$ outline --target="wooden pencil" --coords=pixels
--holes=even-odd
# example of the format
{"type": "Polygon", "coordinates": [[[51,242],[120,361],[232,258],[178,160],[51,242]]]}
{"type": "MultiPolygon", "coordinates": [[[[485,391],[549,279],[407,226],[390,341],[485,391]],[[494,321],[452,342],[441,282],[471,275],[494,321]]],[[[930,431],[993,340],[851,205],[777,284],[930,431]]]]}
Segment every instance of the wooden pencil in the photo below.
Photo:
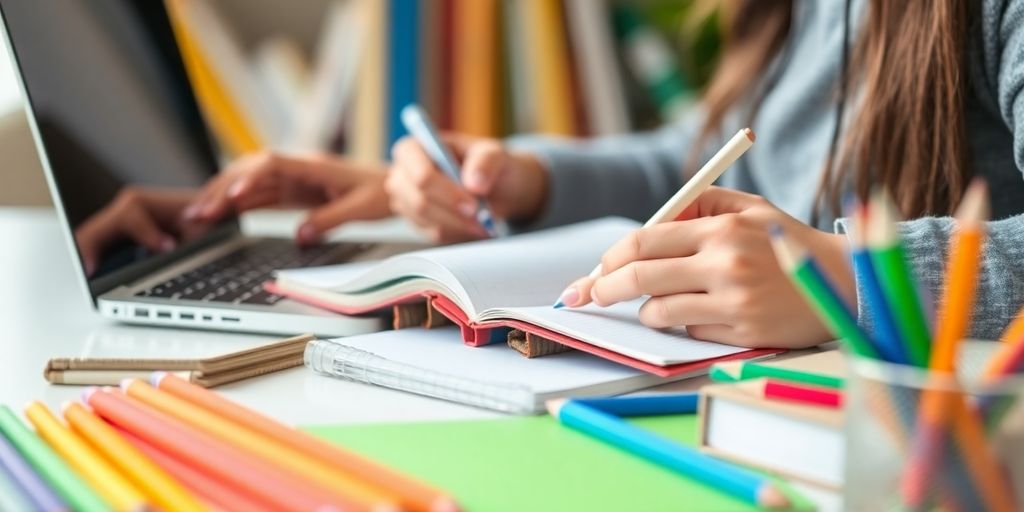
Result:
{"type": "Polygon", "coordinates": [[[857,355],[874,359],[878,359],[878,354],[869,338],[859,326],[852,312],[817,266],[806,250],[784,234],[779,227],[772,231],[772,246],[776,257],[780,265],[819,316],[837,338],[842,339],[849,348],[857,355]]]}
{"type": "Polygon", "coordinates": [[[208,509],[183,487],[124,439],[112,426],[103,421],[79,403],[70,402],[63,405],[63,414],[70,427],[87,442],[101,453],[144,493],[149,497],[150,501],[166,512],[202,512],[208,509]]]}
{"type": "Polygon", "coordinates": [[[0,404],[0,434],[6,438],[35,470],[51,487],[66,504],[76,511],[87,512],[106,512],[110,509],[105,502],[48,446],[22,423],[8,406],[0,404]]]}
{"type": "Polygon", "coordinates": [[[931,336],[924,310],[918,292],[916,281],[913,276],[897,231],[895,209],[890,198],[883,189],[879,189],[872,196],[869,206],[866,240],[871,256],[873,267],[878,276],[888,304],[892,311],[906,354],[913,364],[923,367],[928,365],[930,354],[931,336]]]}
{"type": "Polygon", "coordinates": [[[114,390],[97,390],[93,388],[86,392],[84,400],[99,416],[208,475],[279,510],[293,512],[304,512],[312,510],[359,509],[337,501],[336,497],[305,481],[232,446],[227,445],[172,418],[114,390]]]}
{"type": "MultiPolygon", "coordinates": [[[[742,155],[753,145],[756,136],[752,129],[748,127],[740,130],[699,170],[657,211],[646,221],[643,227],[648,227],[658,224],[675,220],[731,166],[742,155]]],[[[599,263],[589,274],[590,279],[595,279],[601,276],[602,268],[599,263]]],[[[560,297],[553,306],[557,309],[564,306],[560,297]]]]}
{"type": "Polygon", "coordinates": [[[194,385],[172,374],[158,372],[153,375],[152,380],[154,387],[221,415],[248,429],[279,441],[322,462],[340,470],[359,475],[375,485],[389,490],[400,497],[402,505],[412,510],[442,512],[459,510],[459,506],[452,498],[442,491],[359,455],[285,425],[227,399],[212,391],[194,385]]]}
{"type": "Polygon", "coordinates": [[[114,511],[142,511],[148,508],[147,499],[138,489],[105,458],[79,436],[67,428],[42,402],[34,401],[25,408],[25,415],[40,437],[82,477],[114,511]]]}
{"type": "Polygon", "coordinates": [[[342,500],[354,502],[367,509],[398,509],[397,501],[350,473],[340,471],[291,448],[276,440],[251,431],[217,414],[175,396],[159,390],[139,380],[130,379],[123,382],[121,388],[126,395],[237,448],[251,453],[278,467],[285,469],[313,482],[342,500]]]}
{"type": "Polygon", "coordinates": [[[776,487],[770,479],[713,457],[632,425],[616,417],[572,400],[559,399],[548,402],[547,407],[551,415],[564,425],[606,442],[618,448],[684,475],[695,479],[747,502],[768,509],[783,509],[791,507],[790,499],[776,487]]]}

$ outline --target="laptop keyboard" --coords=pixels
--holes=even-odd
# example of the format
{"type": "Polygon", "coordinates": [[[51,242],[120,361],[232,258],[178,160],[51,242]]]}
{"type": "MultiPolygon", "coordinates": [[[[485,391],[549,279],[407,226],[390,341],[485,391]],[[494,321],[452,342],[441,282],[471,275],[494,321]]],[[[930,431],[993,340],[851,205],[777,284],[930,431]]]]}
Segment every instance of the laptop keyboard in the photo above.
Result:
{"type": "Polygon", "coordinates": [[[335,264],[347,262],[354,256],[369,249],[370,244],[349,243],[329,244],[306,248],[297,247],[293,242],[286,240],[261,240],[240,248],[214,261],[140,292],[136,296],[243,304],[273,305],[284,298],[264,289],[262,284],[271,279],[273,270],[335,264]]]}

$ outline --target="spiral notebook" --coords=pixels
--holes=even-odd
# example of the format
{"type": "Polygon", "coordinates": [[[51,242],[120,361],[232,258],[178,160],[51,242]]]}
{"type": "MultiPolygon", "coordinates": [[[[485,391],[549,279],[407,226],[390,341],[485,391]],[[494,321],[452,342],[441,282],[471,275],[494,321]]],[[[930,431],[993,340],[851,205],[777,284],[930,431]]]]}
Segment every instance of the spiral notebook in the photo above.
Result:
{"type": "Polygon", "coordinates": [[[304,359],[306,366],[321,374],[380,386],[489,409],[516,414],[540,414],[547,400],[571,396],[588,396],[621,394],[702,374],[704,370],[667,377],[660,377],[579,351],[565,352],[532,359],[525,358],[505,344],[495,344],[474,348],[461,344],[459,328],[453,326],[429,330],[402,330],[327,340],[315,340],[307,345],[304,359]]]}

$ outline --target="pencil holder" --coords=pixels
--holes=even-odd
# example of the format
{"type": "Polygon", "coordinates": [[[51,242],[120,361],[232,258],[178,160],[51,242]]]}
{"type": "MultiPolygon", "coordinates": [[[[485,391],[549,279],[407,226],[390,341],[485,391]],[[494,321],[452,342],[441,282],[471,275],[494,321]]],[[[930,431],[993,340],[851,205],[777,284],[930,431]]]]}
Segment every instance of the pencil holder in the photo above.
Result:
{"type": "Polygon", "coordinates": [[[846,387],[846,448],[844,498],[845,511],[933,510],[1024,510],[1024,378],[1017,376],[998,379],[985,379],[982,374],[988,360],[998,346],[997,342],[970,341],[963,343],[958,375],[941,374],[914,367],[897,365],[856,357],[851,358],[851,371],[846,387]]]}

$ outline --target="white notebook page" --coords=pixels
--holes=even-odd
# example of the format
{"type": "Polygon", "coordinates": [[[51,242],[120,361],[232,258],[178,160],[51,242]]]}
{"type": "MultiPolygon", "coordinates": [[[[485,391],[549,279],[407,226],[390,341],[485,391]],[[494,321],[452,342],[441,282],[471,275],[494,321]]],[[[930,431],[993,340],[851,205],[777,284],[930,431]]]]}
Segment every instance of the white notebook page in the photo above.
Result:
{"type": "Polygon", "coordinates": [[[652,329],[641,324],[638,318],[638,311],[644,300],[640,299],[603,308],[591,305],[578,309],[553,309],[550,305],[518,308],[501,308],[486,312],[484,316],[490,318],[513,318],[525,321],[594,345],[656,365],[663,366],[702,360],[739,353],[749,349],[689,338],[684,329],[662,330],[652,329]]]}

